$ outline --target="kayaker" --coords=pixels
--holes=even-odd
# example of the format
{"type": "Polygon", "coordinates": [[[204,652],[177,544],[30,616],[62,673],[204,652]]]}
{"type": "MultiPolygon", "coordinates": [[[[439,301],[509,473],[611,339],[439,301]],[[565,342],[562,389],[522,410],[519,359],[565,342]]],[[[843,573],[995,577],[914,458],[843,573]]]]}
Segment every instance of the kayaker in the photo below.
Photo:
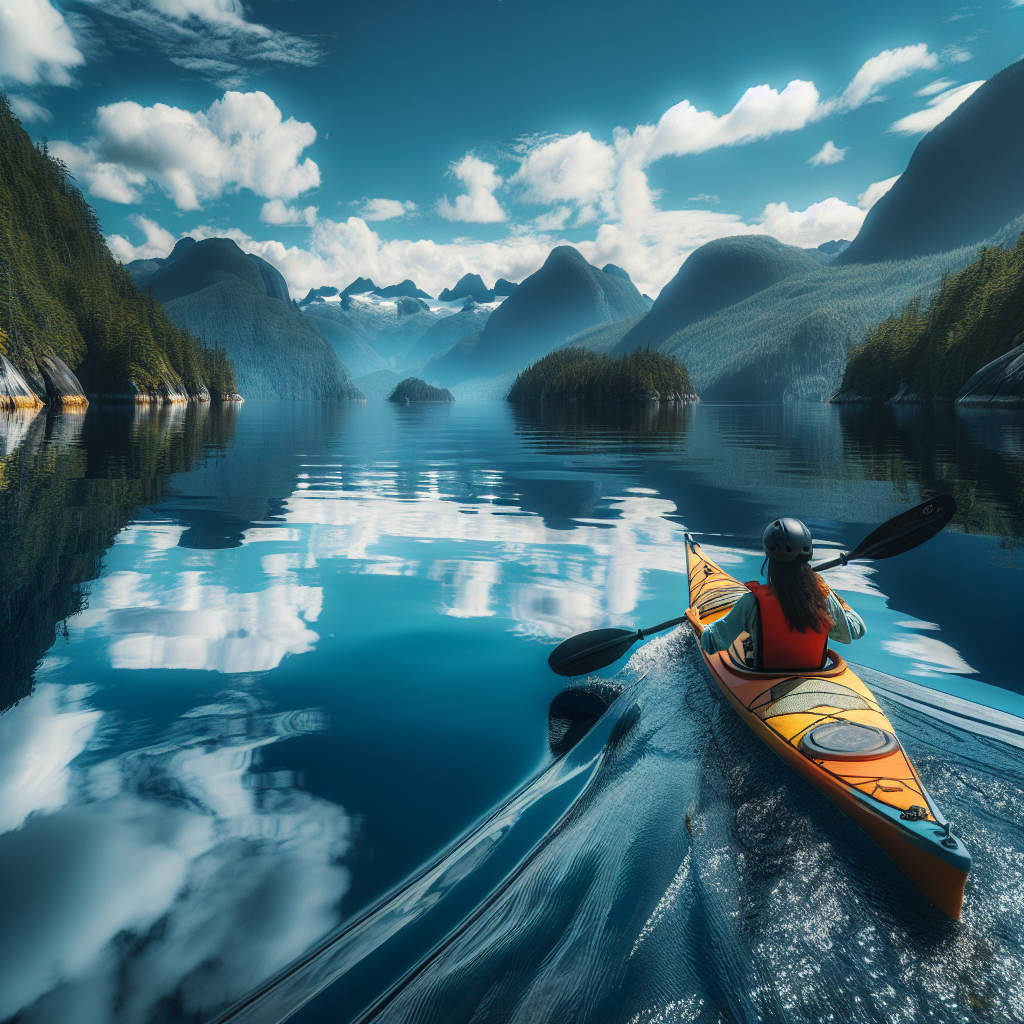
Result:
{"type": "Polygon", "coordinates": [[[804,522],[791,518],[781,518],[770,524],[763,535],[763,547],[768,565],[767,584],[748,582],[749,593],[742,596],[722,619],[707,625],[701,637],[702,650],[710,654],[725,650],[745,631],[751,638],[747,653],[757,671],[777,669],[796,670],[818,669],[824,666],[828,639],[848,644],[864,635],[867,630],[861,617],[830,589],[809,565],[813,550],[811,534],[804,522]]]}

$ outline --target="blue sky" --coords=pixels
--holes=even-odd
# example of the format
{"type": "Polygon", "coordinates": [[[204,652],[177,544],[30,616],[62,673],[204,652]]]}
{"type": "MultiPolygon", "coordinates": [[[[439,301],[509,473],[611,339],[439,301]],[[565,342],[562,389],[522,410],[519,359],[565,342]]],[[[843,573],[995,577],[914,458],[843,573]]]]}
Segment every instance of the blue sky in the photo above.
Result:
{"type": "Polygon", "coordinates": [[[902,170],[924,132],[1024,49],[1024,0],[823,4],[573,2],[509,0],[440,3],[190,0],[0,0],[0,77],[29,132],[69,163],[121,260],[165,254],[178,236],[228,235],[281,268],[296,296],[321,283],[343,286],[360,274],[386,285],[410,276],[433,294],[467,271],[519,280],[537,268],[554,245],[569,241],[595,264],[618,263],[654,296],[693,248],[715,237],[757,231],[806,247],[856,233],[866,210],[902,170]]]}

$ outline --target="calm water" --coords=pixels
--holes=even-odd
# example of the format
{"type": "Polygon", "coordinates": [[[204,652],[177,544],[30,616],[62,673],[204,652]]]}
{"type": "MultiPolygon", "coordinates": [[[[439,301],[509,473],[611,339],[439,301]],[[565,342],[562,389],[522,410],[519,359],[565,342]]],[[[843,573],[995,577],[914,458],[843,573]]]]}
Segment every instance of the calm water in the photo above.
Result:
{"type": "Polygon", "coordinates": [[[1019,416],[801,405],[520,413],[499,402],[415,408],[251,402],[240,408],[0,420],[0,625],[0,834],[0,1018],[28,1022],[260,1020],[337,1021],[1010,1021],[1024,1018],[1024,809],[1024,683],[1019,650],[1024,624],[1024,429],[1019,416]],[[854,545],[880,521],[936,492],[954,493],[961,511],[951,530],[899,559],[830,572],[830,582],[866,619],[870,634],[848,652],[878,694],[929,787],[976,858],[961,925],[952,924],[925,902],[869,840],[750,736],[706,680],[691,634],[677,629],[604,672],[626,690],[586,740],[557,762],[547,753],[546,708],[563,683],[545,667],[549,647],[567,635],[604,625],[646,626],[681,613],[686,603],[684,529],[743,580],[758,576],[763,525],[780,513],[803,517],[823,548],[854,545]]]}

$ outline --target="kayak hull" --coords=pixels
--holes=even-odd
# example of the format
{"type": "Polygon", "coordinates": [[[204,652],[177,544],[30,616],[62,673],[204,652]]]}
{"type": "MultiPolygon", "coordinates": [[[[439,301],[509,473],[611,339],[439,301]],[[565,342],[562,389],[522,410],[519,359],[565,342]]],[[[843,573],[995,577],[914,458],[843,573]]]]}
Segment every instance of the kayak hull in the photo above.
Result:
{"type": "MultiPolygon", "coordinates": [[[[953,919],[959,920],[971,859],[963,844],[950,834],[946,821],[923,785],[915,769],[870,690],[833,651],[825,669],[812,672],[756,672],[744,663],[740,641],[730,651],[701,656],[719,689],[745,724],[792,768],[826,796],[879,845],[931,902],[953,919]],[[826,755],[807,752],[807,737],[816,727],[831,723],[845,723],[888,735],[889,747],[874,755],[826,755]]],[[[686,539],[691,605],[686,614],[699,635],[707,623],[724,616],[746,589],[706,556],[691,538],[686,539]]]]}

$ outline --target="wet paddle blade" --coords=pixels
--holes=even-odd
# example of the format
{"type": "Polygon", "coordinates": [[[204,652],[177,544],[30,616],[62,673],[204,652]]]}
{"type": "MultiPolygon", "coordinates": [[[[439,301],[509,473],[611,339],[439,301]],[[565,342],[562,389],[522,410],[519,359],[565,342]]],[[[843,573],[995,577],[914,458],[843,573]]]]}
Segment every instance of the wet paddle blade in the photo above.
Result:
{"type": "Polygon", "coordinates": [[[859,544],[855,550],[848,555],[849,560],[860,559],[885,559],[905,552],[932,538],[950,522],[956,511],[955,499],[948,495],[942,495],[928,500],[881,525],[859,544]]]}
{"type": "Polygon", "coordinates": [[[619,628],[604,628],[583,633],[566,639],[551,652],[548,659],[549,667],[558,674],[564,676],[582,675],[606,667],[625,655],[635,642],[642,638],[638,631],[619,628]]]}

